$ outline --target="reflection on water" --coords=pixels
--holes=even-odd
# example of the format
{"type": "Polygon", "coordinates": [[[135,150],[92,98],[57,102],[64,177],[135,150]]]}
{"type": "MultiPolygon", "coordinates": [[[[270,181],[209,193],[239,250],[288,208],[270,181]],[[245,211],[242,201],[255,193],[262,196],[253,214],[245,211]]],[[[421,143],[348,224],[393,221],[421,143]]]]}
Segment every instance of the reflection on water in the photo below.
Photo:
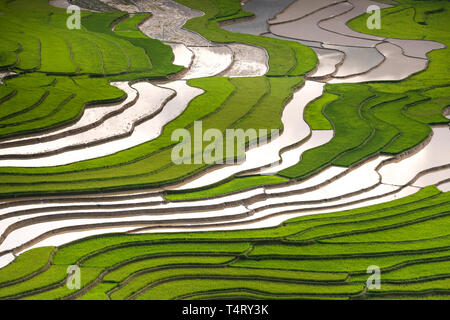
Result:
{"type": "Polygon", "coordinates": [[[404,79],[413,74],[423,70],[427,67],[427,60],[404,56],[401,48],[387,42],[385,42],[375,46],[386,58],[382,64],[376,68],[364,74],[344,79],[335,79],[330,81],[329,83],[355,83],[375,81],[395,81],[404,79]]]}
{"type": "Polygon", "coordinates": [[[450,129],[446,127],[433,128],[433,136],[428,144],[418,152],[411,156],[399,162],[389,164],[381,168],[379,171],[382,176],[383,183],[398,185],[402,185],[407,183],[413,179],[420,171],[439,166],[445,165],[450,163],[450,150],[449,146],[450,136],[450,129]]]}
{"type": "Polygon", "coordinates": [[[405,197],[417,192],[418,188],[407,187],[400,190],[398,187],[383,185],[382,185],[366,193],[337,201],[329,202],[323,204],[301,205],[296,205],[262,210],[246,218],[240,219],[230,223],[224,224],[213,224],[191,225],[187,228],[169,228],[157,229],[133,232],[132,233],[174,232],[199,231],[230,230],[243,230],[265,228],[278,226],[287,220],[295,217],[346,210],[383,203],[405,197]]]}
{"type": "MultiPolygon", "coordinates": [[[[126,108],[126,105],[133,101],[137,95],[137,91],[131,87],[127,82],[111,82],[110,84],[122,90],[127,94],[127,98],[123,102],[111,104],[103,104],[98,107],[93,107],[85,108],[83,114],[79,120],[73,124],[60,129],[50,130],[45,133],[33,134],[2,140],[5,143],[21,141],[22,144],[32,144],[36,143],[36,138],[39,138],[40,143],[46,141],[59,139],[61,134],[65,133],[69,134],[76,131],[78,132],[85,131],[101,124],[101,120],[108,115],[112,115],[119,110],[126,108]]],[[[0,145],[0,154],[7,154],[12,153],[13,150],[5,149],[0,145]]],[[[20,152],[20,151],[13,151],[15,152],[20,152]]]]}
{"type": "Polygon", "coordinates": [[[318,201],[320,200],[334,198],[360,190],[376,185],[379,181],[379,176],[375,170],[378,165],[388,157],[379,157],[368,162],[362,166],[351,171],[339,179],[332,182],[324,186],[317,190],[315,190],[302,194],[289,196],[275,197],[253,204],[248,207],[251,209],[256,209],[266,205],[280,204],[285,203],[305,201],[318,201]],[[364,176],[364,180],[360,178],[364,176]]]}
{"type": "Polygon", "coordinates": [[[233,53],[229,47],[225,46],[219,46],[215,47],[188,47],[194,54],[194,59],[191,67],[188,72],[184,75],[183,79],[187,79],[207,77],[216,75],[224,71],[231,65],[233,58],[233,53]]]}
{"type": "Polygon", "coordinates": [[[233,62],[231,66],[222,76],[229,77],[251,77],[262,76],[267,73],[268,69],[268,55],[265,50],[261,48],[243,44],[239,44],[228,44],[227,46],[232,49],[233,55],[233,62]]]}
{"type": "Polygon", "coordinates": [[[187,48],[184,44],[174,43],[169,43],[167,44],[171,47],[174,54],[174,59],[173,64],[178,65],[184,66],[185,68],[189,68],[193,59],[193,52],[187,48]]]}
{"type": "MultiPolygon", "coordinates": [[[[149,232],[199,230],[222,230],[258,228],[278,225],[287,219],[299,216],[350,209],[393,200],[415,193],[419,188],[396,186],[408,183],[420,171],[450,163],[449,128],[433,128],[434,136],[424,149],[397,163],[390,163],[380,168],[383,185],[375,168],[388,157],[378,157],[349,172],[338,179],[315,190],[302,190],[325,183],[348,169],[332,166],[308,179],[294,184],[261,188],[206,200],[162,203],[160,194],[136,199],[131,191],[129,199],[83,202],[84,205],[106,204],[125,205],[106,209],[94,208],[92,218],[67,219],[69,214],[87,212],[82,208],[71,208],[79,202],[52,203],[48,202],[12,206],[0,211],[1,215],[16,212],[18,216],[1,220],[0,232],[10,225],[27,218],[61,214],[60,220],[26,226],[10,234],[0,248],[13,248],[43,233],[59,228],[86,224],[88,229],[53,235],[34,246],[59,245],[93,235],[116,232],[128,232],[153,225],[165,223],[168,228],[142,231],[149,232]],[[248,207],[257,211],[247,216],[247,207],[229,203],[265,195],[269,198],[256,201],[248,207]],[[168,210],[175,213],[143,214],[132,210],[168,210]],[[227,209],[203,210],[206,206],[226,204],[227,209]],[[224,216],[224,223],[207,220],[224,216]],[[18,212],[37,208],[43,209],[32,213],[18,212]],[[120,223],[115,227],[104,223],[120,223]],[[205,219],[197,222],[191,219],[205,219]]],[[[426,67],[426,52],[444,47],[436,42],[417,40],[385,39],[352,31],[345,25],[346,21],[364,12],[371,1],[357,0],[342,1],[338,0],[292,1],[251,0],[245,4],[244,10],[256,12],[256,18],[223,27],[228,30],[256,34],[266,33],[269,29],[267,21],[292,3],[288,8],[270,21],[272,34],[267,36],[293,38],[314,48],[321,62],[312,77],[323,77],[336,72],[336,77],[350,77],[329,81],[336,83],[402,79],[426,67]]],[[[148,36],[163,40],[170,40],[184,43],[170,44],[175,54],[174,63],[187,67],[192,63],[191,69],[185,74],[185,79],[217,75],[236,76],[261,75],[267,73],[267,57],[263,50],[240,44],[212,46],[210,42],[198,35],[181,28],[187,19],[203,14],[166,0],[152,2],[137,0],[137,5],[152,12],[153,16],[140,27],[148,36]],[[186,45],[195,46],[189,50],[186,45]]],[[[90,135],[74,135],[53,145],[49,143],[14,150],[23,153],[37,153],[46,150],[56,150],[70,143],[85,142],[104,137],[120,128],[129,130],[129,124],[152,112],[170,93],[177,92],[177,96],[170,100],[159,114],[135,127],[131,136],[106,143],[100,146],[74,151],[59,156],[13,162],[18,165],[37,166],[53,165],[110,154],[153,139],[159,136],[164,125],[181,114],[192,99],[202,93],[201,89],[188,87],[185,81],[174,81],[156,87],[149,84],[134,84],[142,97],[131,111],[100,129],[90,131],[90,135]]],[[[291,102],[286,105],[282,118],[285,130],[281,136],[264,146],[248,150],[245,163],[233,166],[221,167],[181,187],[182,189],[206,186],[247,170],[258,170],[263,166],[282,160],[276,166],[261,170],[263,174],[275,173],[297,163],[303,152],[329,141],[334,133],[330,130],[310,131],[302,116],[305,105],[322,94],[324,83],[306,81],[305,87],[296,92],[291,102]],[[280,154],[280,149],[296,143],[300,144],[280,154]]],[[[90,108],[75,125],[41,135],[46,136],[87,125],[124,104],[119,104],[108,108],[90,108]]],[[[450,174],[449,168],[421,176],[413,185],[421,187],[447,179],[450,174]]],[[[12,261],[12,256],[1,256],[0,267],[12,261]]],[[[450,181],[439,186],[442,191],[450,191],[450,181]]],[[[133,89],[129,88],[129,98],[133,97],[133,89]]],[[[1,165],[13,164],[5,161],[1,165]]],[[[1,151],[11,153],[11,149],[1,151]]]]}
{"type": "Polygon", "coordinates": [[[303,153],[308,150],[318,147],[327,143],[333,138],[333,130],[311,130],[311,137],[305,142],[293,148],[283,152],[281,155],[282,161],[276,165],[270,167],[259,171],[259,174],[275,174],[280,171],[292,166],[298,163],[303,153]]]}
{"type": "Polygon", "coordinates": [[[347,168],[339,167],[335,166],[331,166],[323,170],[309,179],[302,181],[293,185],[288,186],[284,187],[273,187],[267,188],[266,193],[268,194],[288,192],[292,191],[296,191],[311,187],[316,186],[325,182],[331,179],[347,170],[347,168]]]}
{"type": "Polygon", "coordinates": [[[0,256],[0,268],[2,268],[12,262],[15,258],[13,254],[11,253],[10,253],[0,256]]]}
{"type": "MultiPolygon", "coordinates": [[[[133,145],[125,144],[123,140],[118,140],[108,141],[121,136],[134,133],[135,124],[139,124],[146,119],[153,116],[154,113],[160,110],[165,100],[175,93],[173,90],[158,87],[147,82],[132,84],[132,87],[138,91],[140,96],[136,103],[121,113],[104,121],[98,126],[90,130],[77,134],[70,135],[61,139],[57,140],[25,147],[27,150],[21,150],[20,154],[31,154],[52,151],[72,146],[82,150],[72,150],[60,154],[34,159],[10,160],[0,161],[0,165],[5,166],[18,166],[43,167],[61,165],[83,160],[91,159],[111,154],[119,150],[125,150],[133,145]],[[91,147],[87,147],[89,143],[99,143],[106,142],[91,147]],[[115,146],[114,150],[109,148],[109,146],[115,146]]],[[[15,147],[14,150],[25,148],[23,147],[15,147]]]]}
{"type": "MultiPolygon", "coordinates": [[[[132,109],[134,122],[150,111],[152,106],[160,106],[163,101],[176,91],[177,95],[165,105],[165,107],[154,117],[135,126],[133,132],[129,136],[90,147],[84,148],[80,150],[75,150],[52,156],[34,159],[12,160],[6,160],[0,161],[1,166],[19,166],[42,167],[76,162],[82,160],[91,159],[107,155],[130,148],[151,140],[157,138],[160,134],[164,125],[178,117],[185,109],[190,101],[203,92],[201,89],[191,87],[187,85],[185,81],[176,81],[164,85],[164,88],[152,85],[148,83],[140,83],[132,85],[140,92],[140,98],[136,104],[136,108],[132,109]]],[[[119,115],[117,119],[110,123],[105,121],[103,125],[99,129],[106,133],[112,133],[117,134],[118,130],[115,126],[119,127],[127,123],[122,115],[119,115]]],[[[88,137],[98,138],[99,133],[95,134],[92,132],[88,137]]],[[[56,147],[61,148],[65,146],[61,141],[54,141],[59,143],[56,147]]],[[[70,136],[73,141],[77,141],[74,136],[70,136]]]]}
{"type": "Polygon", "coordinates": [[[375,5],[381,8],[387,8],[392,6],[377,2],[366,0],[347,0],[348,5],[346,5],[352,9],[333,19],[330,19],[319,22],[318,25],[322,28],[336,33],[345,35],[351,37],[376,40],[376,41],[380,41],[384,39],[384,37],[380,37],[368,34],[360,33],[353,30],[347,26],[346,22],[351,20],[361,15],[366,13],[367,8],[373,5],[375,5]]]}
{"type": "Polygon", "coordinates": [[[275,18],[269,21],[270,24],[276,24],[290,21],[299,19],[315,12],[328,6],[334,5],[339,2],[345,2],[345,0],[316,0],[312,1],[304,0],[299,0],[294,2],[287,8],[283,12],[278,14],[275,18]]]}
{"type": "Polygon", "coordinates": [[[316,71],[308,76],[313,77],[322,77],[330,75],[336,71],[337,65],[343,61],[343,59],[345,64],[344,53],[334,50],[328,50],[317,48],[313,48],[318,57],[319,62],[316,71]]]}
{"type": "Polygon", "coordinates": [[[146,20],[143,24],[139,25],[139,29],[146,35],[151,38],[163,41],[182,43],[189,46],[206,46],[210,45],[210,41],[209,41],[197,33],[195,33],[183,28],[183,25],[190,19],[204,15],[204,13],[179,4],[170,0],[163,0],[156,4],[154,1],[140,0],[134,0],[139,2],[139,6],[143,12],[151,12],[151,18],[146,20]]]}
{"type": "Polygon", "coordinates": [[[402,47],[405,55],[420,58],[427,59],[427,53],[434,50],[445,48],[445,45],[437,42],[432,41],[418,40],[396,39],[389,38],[387,41],[398,46],[402,47]]]}
{"type": "Polygon", "coordinates": [[[250,150],[246,152],[246,157],[244,162],[240,164],[222,167],[197,178],[177,189],[187,189],[203,187],[223,180],[237,173],[268,165],[279,161],[279,151],[304,139],[309,135],[310,131],[309,127],[303,118],[303,112],[306,105],[311,101],[322,95],[324,83],[310,81],[306,81],[304,86],[295,93],[292,99],[286,106],[282,115],[283,131],[279,137],[266,144],[250,150]]]}
{"type": "Polygon", "coordinates": [[[349,46],[373,47],[380,41],[359,38],[355,38],[339,34],[326,30],[320,28],[317,24],[321,20],[329,18],[333,16],[337,16],[352,9],[352,6],[346,2],[334,5],[307,16],[299,20],[270,26],[270,31],[277,35],[311,41],[319,41],[327,44],[331,44],[349,46]]]}
{"type": "Polygon", "coordinates": [[[415,182],[414,181],[414,186],[425,187],[430,185],[434,185],[444,180],[449,179],[450,175],[450,168],[445,169],[439,170],[435,172],[429,173],[421,177],[415,182]]]}
{"type": "MultiPolygon", "coordinates": [[[[382,8],[391,6],[367,0],[329,1],[321,0],[311,2],[297,1],[275,19],[271,21],[270,31],[276,35],[302,41],[311,41],[310,45],[339,50],[345,53],[345,57],[335,76],[340,77],[348,77],[348,79],[333,79],[329,83],[351,83],[375,81],[395,81],[404,79],[409,76],[426,68],[427,64],[426,53],[432,50],[443,48],[442,44],[432,41],[383,38],[353,31],[346,25],[347,21],[364,13],[368,6],[375,4],[382,8]]],[[[320,61],[318,73],[312,76],[324,76],[336,61],[336,56],[330,55],[322,55],[316,50],[320,61]],[[321,64],[326,71],[319,69],[321,64]]]]}
{"type": "MultiPolygon", "coordinates": [[[[243,206],[238,206],[217,210],[202,211],[200,208],[198,212],[181,213],[177,213],[165,215],[145,215],[141,214],[122,217],[119,214],[114,217],[96,218],[94,212],[90,213],[91,218],[79,219],[67,219],[71,216],[61,216],[59,220],[53,219],[47,222],[35,223],[31,225],[24,226],[11,232],[0,245],[0,252],[12,249],[27,243],[29,241],[50,231],[68,227],[83,226],[83,230],[93,229],[97,229],[99,225],[106,224],[115,225],[118,227],[131,227],[138,228],[156,224],[165,225],[173,225],[189,223],[190,218],[194,224],[197,218],[201,223],[202,218],[204,221],[218,217],[223,217],[223,220],[230,219],[236,219],[249,211],[243,206]]],[[[72,234],[76,237],[76,232],[72,234]]],[[[72,241],[75,239],[66,239],[72,241]]],[[[23,224],[26,220],[22,220],[23,224]]]]}
{"type": "Polygon", "coordinates": [[[448,183],[444,183],[438,186],[439,189],[444,192],[449,192],[450,190],[450,182],[446,182],[448,183]]]}
{"type": "Polygon", "coordinates": [[[314,50],[322,48],[322,44],[320,42],[314,41],[308,41],[300,39],[291,38],[273,34],[274,33],[267,33],[263,35],[272,38],[290,41],[294,41],[305,45],[310,47],[314,50]]]}
{"type": "Polygon", "coordinates": [[[339,68],[337,73],[333,76],[338,77],[347,77],[349,76],[363,73],[379,65],[383,62],[385,57],[375,48],[370,48],[350,47],[330,45],[324,45],[325,48],[334,49],[339,51],[344,52],[345,56],[343,63],[339,68]]]}
{"type": "Polygon", "coordinates": [[[245,3],[242,7],[244,11],[252,12],[256,15],[249,20],[245,21],[222,26],[223,29],[233,32],[244,33],[256,35],[260,35],[268,31],[268,25],[267,20],[273,18],[277,13],[281,11],[285,8],[295,0],[252,0],[245,3]]]}

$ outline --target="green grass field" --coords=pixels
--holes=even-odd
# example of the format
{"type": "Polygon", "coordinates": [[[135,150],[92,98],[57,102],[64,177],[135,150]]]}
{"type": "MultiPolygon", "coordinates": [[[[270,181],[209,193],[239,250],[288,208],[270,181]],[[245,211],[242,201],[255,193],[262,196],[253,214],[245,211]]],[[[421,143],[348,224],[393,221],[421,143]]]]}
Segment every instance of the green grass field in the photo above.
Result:
{"type": "Polygon", "coordinates": [[[82,115],[84,108],[94,104],[124,100],[125,96],[122,91],[110,85],[104,77],[124,81],[129,80],[163,78],[182,70],[183,68],[172,64],[173,54],[169,47],[156,40],[147,38],[139,32],[136,26],[136,19],[130,19],[123,22],[132,33],[125,36],[115,33],[109,28],[113,21],[123,16],[122,12],[103,14],[91,14],[82,12],[82,29],[69,30],[66,26],[67,15],[65,10],[49,6],[46,0],[31,1],[19,0],[14,2],[0,1],[0,8],[2,15],[0,26],[3,31],[0,38],[2,44],[0,68],[8,67],[20,75],[5,82],[6,89],[16,91],[15,96],[3,100],[0,115],[0,137],[8,137],[25,133],[38,132],[72,123],[82,115]]]}
{"type": "MultiPolygon", "coordinates": [[[[92,236],[60,246],[35,248],[18,255],[13,262],[0,270],[0,299],[78,299],[83,300],[244,298],[277,299],[450,299],[450,192],[443,193],[435,186],[428,186],[407,197],[356,209],[296,217],[273,227],[245,230],[135,234],[131,233],[92,236]],[[367,289],[367,266],[378,265],[381,270],[381,290],[367,289]],[[68,266],[79,265],[81,272],[81,290],[71,290],[66,285],[68,266]]],[[[0,69],[18,73],[0,83],[0,139],[64,127],[79,119],[87,107],[125,100],[125,93],[110,85],[110,81],[166,80],[185,69],[172,63],[174,56],[169,46],[140,32],[137,26],[152,15],[143,13],[132,16],[114,10],[104,13],[83,11],[80,31],[66,29],[66,10],[51,7],[46,0],[0,0],[0,69]]],[[[163,187],[192,177],[212,167],[205,164],[174,164],[171,155],[177,143],[171,137],[174,130],[184,128],[193,136],[195,121],[202,120],[203,130],[216,129],[223,134],[228,129],[283,129],[280,115],[294,91],[304,84],[306,74],[317,66],[317,58],[311,48],[295,42],[229,32],[220,28],[219,22],[250,16],[237,0],[175,0],[181,4],[203,11],[205,15],[187,21],[184,27],[218,43],[244,43],[264,48],[269,56],[269,71],[265,76],[241,78],[211,77],[187,80],[187,84],[205,91],[192,100],[182,114],[164,127],[160,136],[148,142],[104,157],[54,167],[0,167],[0,198],[45,197],[50,194],[76,194],[163,187]]],[[[331,142],[305,152],[297,164],[270,176],[253,175],[233,177],[199,189],[161,192],[166,201],[204,200],[260,187],[303,180],[329,166],[351,167],[375,155],[397,155],[416,147],[430,136],[432,125],[449,123],[442,113],[450,104],[448,72],[450,5],[448,1],[426,1],[398,0],[398,6],[382,11],[383,29],[367,30],[365,14],[347,23],[355,31],[386,37],[435,40],[448,47],[428,53],[430,61],[427,69],[402,81],[353,84],[326,84],[324,95],[309,104],[304,113],[305,120],[312,130],[334,130],[331,142]]],[[[191,159],[208,149],[208,143],[191,147],[191,159]]],[[[109,9],[96,0],[89,5],[109,9]]],[[[233,159],[243,156],[235,150],[233,159]]],[[[246,138],[245,147],[253,142],[246,138]]]]}
{"type": "Polygon", "coordinates": [[[31,191],[52,192],[52,190],[71,191],[128,186],[159,185],[172,181],[176,181],[192,175],[208,167],[204,164],[188,164],[174,165],[171,159],[172,149],[177,143],[171,140],[172,131],[179,128],[186,128],[192,132],[194,120],[203,120],[203,130],[210,128],[217,128],[223,132],[229,128],[245,129],[254,127],[258,129],[272,129],[281,128],[281,122],[279,117],[268,117],[270,113],[281,114],[285,102],[292,94],[292,89],[302,84],[302,79],[297,77],[281,78],[273,78],[259,77],[257,78],[240,78],[229,80],[225,78],[211,78],[188,80],[190,85],[205,89],[205,93],[191,101],[188,107],[181,116],[167,125],[161,136],[156,139],[133,148],[109,156],[62,166],[46,168],[1,168],[1,175],[7,178],[8,182],[3,184],[2,190],[4,194],[19,193],[31,191]],[[116,170],[121,167],[121,174],[116,170]],[[68,178],[71,182],[67,183],[68,178]]]}
{"type": "MultiPolygon", "coordinates": [[[[189,20],[184,27],[191,30],[199,33],[209,40],[222,43],[241,42],[246,43],[262,47],[266,49],[269,55],[269,68],[268,76],[279,76],[290,75],[294,76],[303,75],[314,69],[317,62],[317,57],[310,48],[295,42],[281,40],[229,32],[224,30],[219,27],[216,18],[225,16],[229,13],[224,12],[223,6],[219,7],[215,6],[215,1],[207,0],[177,0],[176,2],[187,6],[205,12],[205,15],[200,17],[189,20]]],[[[240,3],[234,0],[227,3],[240,3]]]]}
{"type": "MultiPolygon", "coordinates": [[[[260,45],[268,51],[277,50],[278,54],[270,56],[270,71],[268,76],[253,80],[232,80],[233,94],[224,86],[210,87],[214,83],[226,80],[195,80],[188,83],[210,92],[194,99],[183,115],[166,127],[162,136],[151,142],[109,156],[58,167],[40,168],[1,168],[0,173],[8,182],[1,191],[3,195],[32,192],[49,193],[55,190],[65,192],[124,188],[162,185],[189,177],[206,169],[206,165],[173,166],[170,160],[171,150],[175,144],[168,139],[174,128],[190,128],[192,121],[202,119],[208,127],[216,126],[217,120],[221,131],[230,128],[282,129],[280,121],[273,114],[280,114],[293,89],[301,84],[301,79],[291,75],[303,74],[316,63],[315,56],[304,46],[293,55],[287,53],[291,48],[293,42],[230,33],[219,28],[216,19],[234,15],[238,12],[235,2],[221,5],[208,0],[193,3],[186,0],[183,4],[204,10],[207,15],[187,21],[186,27],[198,32],[211,40],[223,42],[237,41],[260,45]],[[265,93],[262,89],[264,78],[267,83],[270,93],[265,93]],[[305,67],[305,72],[291,72],[299,66],[305,67]],[[240,108],[239,100],[244,101],[250,109],[240,108]],[[215,101],[207,100],[208,94],[212,97],[216,95],[215,101]],[[116,174],[119,166],[125,174],[116,174]],[[295,58],[295,54],[302,56],[302,62],[295,58]],[[273,77],[287,74],[292,77],[273,77]],[[202,114],[193,110],[202,108],[202,114]],[[218,95],[218,90],[224,94],[218,95]],[[228,95],[227,101],[223,100],[228,95]]],[[[306,108],[305,118],[312,129],[334,129],[334,138],[328,144],[306,151],[299,163],[280,172],[280,176],[295,179],[302,179],[329,165],[350,166],[360,162],[376,154],[399,154],[417,145],[427,138],[431,131],[429,124],[447,123],[448,119],[442,117],[442,111],[448,104],[448,97],[443,88],[433,87],[419,89],[401,85],[431,72],[427,70],[409,79],[393,84],[396,90],[385,90],[386,84],[327,85],[325,95],[306,108]],[[347,119],[352,119],[351,126],[347,126],[347,119]]],[[[170,74],[176,71],[169,61],[174,57],[169,48],[156,40],[146,38],[135,26],[149,16],[142,14],[122,20],[113,31],[109,26],[124,15],[120,11],[104,14],[85,13],[82,21],[84,28],[83,33],[100,38],[99,43],[112,40],[124,50],[109,50],[113,54],[125,54],[127,59],[102,54],[104,71],[108,69],[107,58],[114,62],[114,68],[123,68],[124,74],[109,76],[110,80],[134,79],[141,74],[139,68],[149,62],[153,68],[149,72],[170,74]]],[[[61,96],[59,107],[50,110],[47,105],[59,98],[49,91],[48,95],[39,87],[33,96],[29,95],[21,99],[29,99],[24,109],[8,113],[0,122],[1,133],[6,136],[32,131],[36,131],[70,122],[80,116],[82,109],[75,109],[72,105],[80,105],[78,96],[61,96]]],[[[62,17],[54,13],[50,22],[57,26],[62,17]]],[[[432,30],[436,27],[430,22],[441,17],[434,14],[427,18],[432,30]]],[[[20,86],[14,88],[18,93],[10,100],[20,99],[20,86]]],[[[88,68],[81,62],[75,62],[81,70],[88,68]]],[[[349,25],[357,28],[357,20],[352,20],[349,25]]],[[[221,192],[234,192],[232,188],[221,192]]],[[[91,77],[83,81],[95,81],[91,77]]],[[[391,26],[388,19],[386,30],[391,26]]],[[[433,32],[442,36],[442,32],[433,32]]],[[[433,57],[430,66],[434,63],[433,57]]]]}
{"type": "MultiPolygon", "coordinates": [[[[360,162],[373,154],[399,154],[416,146],[426,139],[432,130],[427,124],[446,124],[450,121],[442,116],[442,112],[450,103],[447,87],[449,85],[448,76],[450,70],[448,64],[449,50],[446,48],[429,53],[430,62],[427,69],[402,81],[351,85],[326,85],[326,93],[333,93],[338,88],[341,98],[330,102],[333,96],[325,95],[308,106],[305,112],[305,118],[312,129],[329,129],[328,120],[333,126],[335,137],[326,145],[305,152],[300,162],[292,167],[284,170],[279,174],[292,178],[303,178],[328,165],[349,166],[360,162]],[[345,127],[341,122],[349,117],[353,119],[351,128],[345,127]],[[359,117],[355,117],[355,109],[359,103],[359,117]],[[339,108],[340,115],[336,117],[334,108],[339,108]],[[374,97],[369,99],[368,86],[374,97]],[[372,135],[368,135],[368,126],[372,129],[372,135]],[[340,88],[351,88],[347,92],[340,88]],[[359,132],[357,137],[352,133],[359,132]]],[[[382,10],[383,27],[379,30],[366,28],[367,15],[362,15],[350,21],[347,25],[359,32],[381,36],[406,39],[424,39],[438,41],[448,46],[450,42],[448,27],[450,9],[448,3],[441,1],[419,1],[401,0],[399,5],[393,8],[382,10]]]]}
{"type": "Polygon", "coordinates": [[[444,230],[448,229],[450,193],[442,193],[434,187],[427,187],[413,195],[377,205],[341,212],[301,217],[287,221],[280,226],[261,230],[252,230],[217,232],[133,235],[113,235],[93,237],[56,248],[40,248],[29,251],[0,273],[4,282],[0,290],[0,297],[16,297],[26,299],[94,298],[105,299],[158,299],[191,298],[220,294],[245,295],[249,294],[268,296],[272,299],[309,297],[346,299],[353,298],[400,298],[411,295],[418,296],[433,294],[447,297],[449,293],[448,280],[449,247],[450,239],[444,230]],[[68,266],[74,264],[81,266],[83,292],[71,291],[64,284],[65,273],[68,266]],[[381,269],[381,290],[365,290],[368,265],[378,265],[381,269]],[[40,261],[32,271],[25,268],[36,256],[40,261]],[[434,226],[441,225],[442,235],[434,226]],[[48,260],[50,267],[45,267],[48,260]]]}
{"type": "MultiPolygon", "coordinates": [[[[278,54],[271,54],[269,62],[273,75],[290,75],[290,77],[265,77],[227,80],[217,78],[190,80],[189,84],[203,89],[207,92],[193,100],[182,116],[166,126],[162,135],[155,140],[113,155],[63,166],[44,168],[0,168],[0,174],[4,177],[0,192],[4,195],[32,192],[50,193],[58,190],[65,192],[137,187],[144,186],[156,186],[183,179],[206,169],[205,165],[174,166],[171,160],[171,150],[176,144],[170,140],[172,131],[177,128],[186,128],[192,131],[192,121],[202,119],[204,128],[213,127],[223,131],[229,128],[282,129],[281,120],[273,114],[281,115],[284,106],[295,88],[303,83],[302,78],[294,75],[301,75],[314,68],[317,58],[310,48],[296,43],[252,36],[247,39],[245,35],[236,35],[224,42],[241,42],[261,45],[268,50],[286,52],[292,59],[287,61],[278,54]],[[119,166],[124,174],[117,176],[119,166]]],[[[55,34],[64,24],[66,16],[58,9],[46,6],[41,0],[31,6],[36,12],[27,13],[33,21],[41,19],[42,14],[52,13],[48,25],[39,27],[61,42],[71,42],[65,46],[68,52],[58,52],[58,57],[48,54],[50,59],[73,69],[71,79],[85,71],[95,76],[94,68],[109,80],[133,80],[166,76],[182,70],[170,63],[174,56],[169,47],[156,40],[147,38],[136,27],[142,20],[149,18],[147,14],[141,14],[128,18],[122,12],[98,13],[83,13],[81,30],[74,36],[75,30],[64,30],[55,34]],[[117,19],[122,19],[112,31],[110,27],[117,19]],[[100,57],[100,60],[83,59],[87,56],[100,57]],[[86,54],[77,54],[76,49],[86,54]]],[[[35,132],[72,122],[80,116],[83,108],[75,109],[73,105],[79,105],[78,95],[62,100],[61,105],[55,108],[54,100],[58,98],[52,94],[52,90],[42,99],[45,92],[40,87],[35,96],[26,96],[29,100],[25,112],[18,111],[2,122],[0,117],[0,134],[7,136],[27,132],[35,132]]],[[[225,3],[206,1],[203,9],[207,11],[208,23],[214,26],[213,31],[228,37],[228,33],[219,28],[215,18],[225,19],[229,16],[244,15],[237,0],[225,3]]],[[[4,5],[5,10],[10,12],[11,20],[20,23],[13,15],[18,7],[4,5]]],[[[82,76],[84,81],[100,81],[96,78],[82,76]]],[[[29,86],[31,81],[20,81],[23,87],[29,86]]],[[[119,90],[110,87],[113,93],[119,94],[119,90]]],[[[235,159],[243,156],[236,150],[235,159]]],[[[47,59],[41,51],[40,61],[47,59]]],[[[192,19],[188,23],[197,23],[198,19],[192,19]]],[[[11,99],[22,97],[18,94],[11,99]]],[[[116,100],[125,98],[119,95],[116,100]]],[[[74,90],[68,85],[67,89],[74,90]]]]}

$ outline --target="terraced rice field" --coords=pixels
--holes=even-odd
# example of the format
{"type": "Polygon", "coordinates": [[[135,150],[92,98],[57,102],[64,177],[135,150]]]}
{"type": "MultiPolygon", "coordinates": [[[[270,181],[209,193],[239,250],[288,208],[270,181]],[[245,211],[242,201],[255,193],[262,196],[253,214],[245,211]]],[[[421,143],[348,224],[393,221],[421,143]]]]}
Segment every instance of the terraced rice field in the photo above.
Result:
{"type": "Polygon", "coordinates": [[[447,299],[450,295],[450,171],[449,88],[450,4],[446,1],[398,0],[396,5],[366,0],[271,1],[267,0],[169,0],[71,1],[81,7],[79,30],[66,27],[68,1],[26,0],[0,1],[0,299],[161,300],[176,299],[447,299]],[[190,152],[179,164],[172,159],[180,147],[173,133],[181,129],[196,140],[185,148],[190,152]],[[230,129],[256,132],[243,137],[236,146],[212,138],[226,136],[230,129]],[[367,8],[373,4],[381,8],[381,29],[369,29],[367,8]],[[381,287],[374,289],[368,285],[368,267],[377,266],[381,273],[381,287]],[[73,277],[68,270],[75,265],[80,269],[80,286],[72,290],[67,284],[73,277]],[[198,140],[198,129],[215,133],[208,139],[198,140]],[[197,160],[203,156],[216,159],[212,162],[197,160]]]}

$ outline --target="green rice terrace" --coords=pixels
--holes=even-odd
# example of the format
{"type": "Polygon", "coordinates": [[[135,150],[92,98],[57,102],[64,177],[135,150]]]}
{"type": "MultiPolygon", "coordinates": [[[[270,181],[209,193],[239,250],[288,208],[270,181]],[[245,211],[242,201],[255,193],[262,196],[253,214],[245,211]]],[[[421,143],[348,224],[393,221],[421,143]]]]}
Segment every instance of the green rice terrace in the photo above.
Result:
{"type": "Polygon", "coordinates": [[[0,265],[0,300],[24,300],[317,299],[450,299],[450,1],[440,0],[211,0],[0,0],[0,265]]]}

